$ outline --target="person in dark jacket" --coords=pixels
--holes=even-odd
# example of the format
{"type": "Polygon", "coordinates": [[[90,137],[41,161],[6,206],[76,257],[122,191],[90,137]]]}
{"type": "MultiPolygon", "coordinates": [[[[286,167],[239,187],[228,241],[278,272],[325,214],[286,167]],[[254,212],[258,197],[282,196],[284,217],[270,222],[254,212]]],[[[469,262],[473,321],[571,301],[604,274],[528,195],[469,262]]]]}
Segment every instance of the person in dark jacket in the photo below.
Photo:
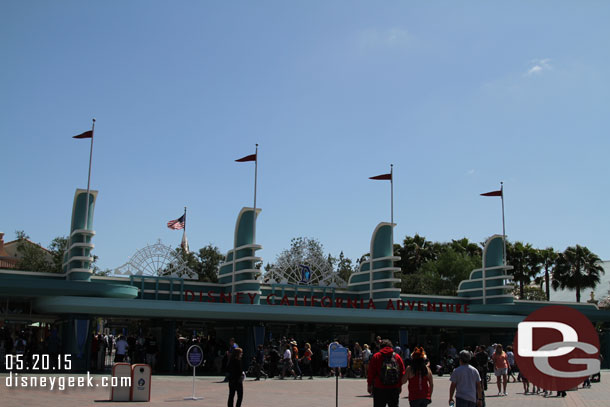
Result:
{"type": "Polygon", "coordinates": [[[487,390],[487,378],[489,357],[483,345],[477,346],[477,350],[474,356],[475,361],[474,366],[479,373],[484,392],[487,390]]]}
{"type": "Polygon", "coordinates": [[[367,383],[368,385],[367,391],[373,395],[374,403],[374,407],[398,407],[399,403],[399,397],[402,385],[402,379],[405,374],[405,368],[404,363],[400,355],[396,354],[390,340],[386,339],[381,342],[381,350],[372,356],[369,363],[367,383]]]}
{"type": "Polygon", "coordinates": [[[228,407],[233,407],[233,404],[235,393],[237,393],[237,401],[234,407],[240,407],[243,399],[243,370],[242,359],[243,351],[240,347],[233,349],[232,355],[227,368],[229,388],[228,407]]]}

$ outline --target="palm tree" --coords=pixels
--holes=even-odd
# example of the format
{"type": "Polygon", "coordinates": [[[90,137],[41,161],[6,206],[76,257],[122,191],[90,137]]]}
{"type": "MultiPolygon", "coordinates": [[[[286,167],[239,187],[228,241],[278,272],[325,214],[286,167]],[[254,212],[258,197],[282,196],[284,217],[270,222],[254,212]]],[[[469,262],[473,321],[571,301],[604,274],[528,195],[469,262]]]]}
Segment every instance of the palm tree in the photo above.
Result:
{"type": "Polygon", "coordinates": [[[475,243],[469,241],[465,236],[464,238],[456,240],[452,239],[451,243],[447,245],[458,253],[463,253],[470,257],[475,257],[482,258],[482,250],[481,246],[480,246],[475,243]]]}
{"type": "Polygon", "coordinates": [[[550,289],[549,285],[550,281],[550,272],[554,265],[557,259],[558,254],[554,250],[552,247],[541,250],[540,251],[542,266],[544,269],[544,280],[546,296],[547,301],[550,301],[550,289]]]}
{"type": "Polygon", "coordinates": [[[408,236],[405,237],[400,255],[401,259],[400,263],[401,265],[402,273],[407,274],[414,273],[419,270],[422,265],[428,261],[436,259],[439,251],[439,247],[438,243],[434,243],[429,241],[423,236],[416,234],[412,237],[408,236]]]}
{"type": "Polygon", "coordinates": [[[521,299],[525,298],[524,286],[529,284],[533,278],[540,272],[541,262],[541,258],[538,250],[532,247],[529,243],[524,245],[522,242],[507,243],[507,259],[509,264],[513,266],[513,270],[509,271],[513,276],[513,280],[519,284],[519,298],[521,299]]]}
{"type": "Polygon", "coordinates": [[[580,303],[580,293],[581,289],[590,288],[594,289],[600,281],[600,273],[604,273],[600,258],[585,247],[578,245],[569,247],[562,253],[557,258],[554,269],[552,285],[554,290],[567,288],[576,290],[576,301],[580,303]]]}

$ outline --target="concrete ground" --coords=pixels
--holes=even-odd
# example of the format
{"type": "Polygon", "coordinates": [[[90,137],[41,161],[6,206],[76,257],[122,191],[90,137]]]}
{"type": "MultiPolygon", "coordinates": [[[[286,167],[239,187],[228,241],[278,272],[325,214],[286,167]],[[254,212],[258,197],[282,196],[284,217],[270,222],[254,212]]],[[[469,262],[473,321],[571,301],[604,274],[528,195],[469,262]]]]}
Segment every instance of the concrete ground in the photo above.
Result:
{"type": "MultiPolygon", "coordinates": [[[[306,407],[335,406],[335,378],[316,378],[312,380],[283,380],[273,379],[257,381],[248,378],[244,385],[244,407],[306,407]]],[[[0,407],[50,407],[115,406],[120,403],[109,402],[109,388],[101,388],[101,375],[94,375],[94,383],[100,386],[87,389],[67,389],[63,391],[38,388],[6,387],[7,374],[0,374],[0,407]]],[[[192,395],[192,376],[153,376],[152,381],[151,401],[139,405],[156,406],[206,406],[221,407],[227,405],[228,385],[219,377],[197,377],[195,381],[195,393],[204,399],[195,401],[187,401],[183,398],[192,395]]],[[[487,392],[487,407],[522,407],[526,406],[545,407],[610,407],[610,371],[603,371],[601,383],[593,383],[592,389],[579,389],[575,391],[569,391],[566,398],[549,397],[545,398],[540,395],[524,395],[522,383],[509,383],[508,388],[508,396],[498,397],[495,383],[491,383],[487,392]]],[[[367,396],[365,379],[339,379],[339,406],[350,407],[372,407],[372,398],[367,396]]],[[[444,407],[448,405],[448,397],[449,381],[448,376],[440,377],[435,376],[434,389],[431,407],[444,407]]],[[[408,400],[401,397],[400,406],[409,406],[408,400]]]]}

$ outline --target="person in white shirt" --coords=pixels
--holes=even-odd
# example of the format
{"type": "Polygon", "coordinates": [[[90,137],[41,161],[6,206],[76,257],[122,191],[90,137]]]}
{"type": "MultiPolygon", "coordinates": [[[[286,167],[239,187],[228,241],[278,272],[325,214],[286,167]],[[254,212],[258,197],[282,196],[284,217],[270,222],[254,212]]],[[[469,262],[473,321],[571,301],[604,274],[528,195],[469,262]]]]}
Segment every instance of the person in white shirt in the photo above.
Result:
{"type": "Polygon", "coordinates": [[[454,404],[454,393],[456,397],[455,402],[455,407],[481,407],[483,403],[483,395],[480,376],[477,370],[469,364],[471,357],[470,352],[466,350],[462,350],[459,354],[460,366],[451,373],[450,379],[451,383],[449,393],[449,404],[454,404]]]}
{"type": "Polygon", "coordinates": [[[292,354],[290,349],[290,345],[288,342],[285,346],[285,349],[282,360],[282,372],[280,378],[280,379],[284,379],[284,378],[288,372],[291,376],[293,374],[292,369],[292,354]]]}
{"type": "Polygon", "coordinates": [[[116,351],[115,356],[115,362],[126,362],[126,356],[128,347],[129,347],[127,342],[124,336],[121,335],[115,344],[116,351]]]}
{"type": "Polygon", "coordinates": [[[363,376],[361,377],[367,378],[368,376],[368,369],[369,363],[371,356],[371,352],[369,348],[368,344],[364,344],[363,347],[362,357],[363,359],[363,376]]]}

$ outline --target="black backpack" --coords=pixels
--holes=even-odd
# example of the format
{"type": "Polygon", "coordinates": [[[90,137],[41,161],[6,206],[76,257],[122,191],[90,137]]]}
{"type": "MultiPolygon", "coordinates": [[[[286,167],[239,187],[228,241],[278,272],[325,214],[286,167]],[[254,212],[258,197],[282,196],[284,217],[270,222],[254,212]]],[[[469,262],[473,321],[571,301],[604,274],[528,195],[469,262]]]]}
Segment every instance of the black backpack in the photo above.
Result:
{"type": "Polygon", "coordinates": [[[383,356],[383,360],[381,366],[380,376],[380,380],[383,385],[390,386],[397,385],[399,382],[399,369],[398,364],[395,357],[395,353],[383,356]]]}

